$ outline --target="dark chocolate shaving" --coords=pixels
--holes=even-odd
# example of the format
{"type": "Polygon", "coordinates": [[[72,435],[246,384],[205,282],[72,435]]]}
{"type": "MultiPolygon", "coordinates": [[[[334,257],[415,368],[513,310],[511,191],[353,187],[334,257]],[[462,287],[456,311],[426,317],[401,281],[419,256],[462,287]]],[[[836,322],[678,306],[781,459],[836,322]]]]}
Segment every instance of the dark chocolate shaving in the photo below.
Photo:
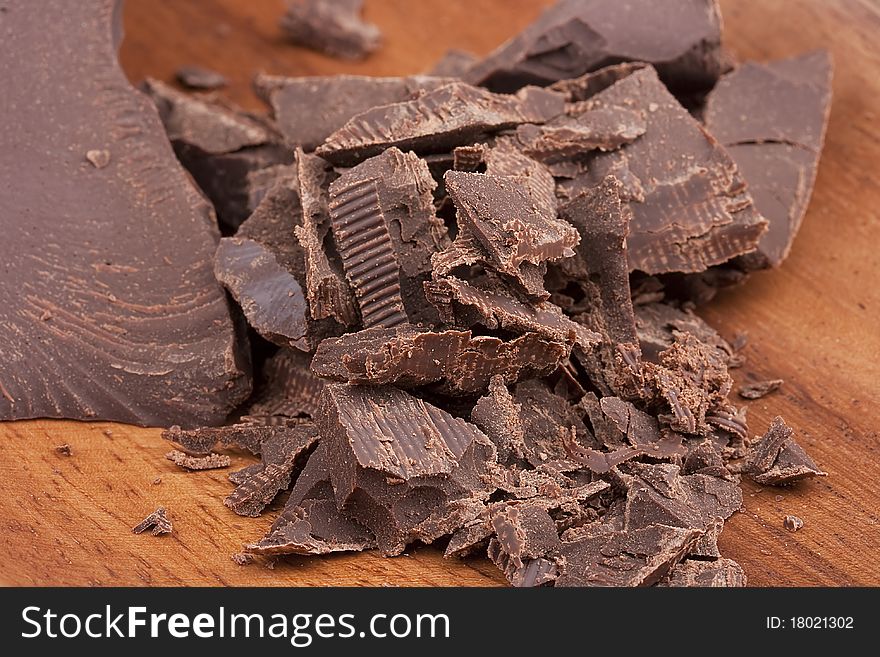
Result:
{"type": "Polygon", "coordinates": [[[172,522],[168,517],[165,507],[159,506],[157,510],[150,514],[140,523],[131,530],[134,534],[140,534],[148,530],[154,536],[171,533],[172,531],[172,522]]]}

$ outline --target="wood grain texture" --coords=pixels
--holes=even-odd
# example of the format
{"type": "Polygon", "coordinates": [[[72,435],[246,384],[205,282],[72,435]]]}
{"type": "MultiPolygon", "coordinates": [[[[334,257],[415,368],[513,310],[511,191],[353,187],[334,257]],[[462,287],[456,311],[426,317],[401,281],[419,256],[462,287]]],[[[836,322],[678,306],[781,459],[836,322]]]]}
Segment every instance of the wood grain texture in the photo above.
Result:
{"type": "MultiPolygon", "coordinates": [[[[762,488],[744,482],[745,510],[731,518],[720,540],[723,553],[743,564],[752,585],[880,585],[880,248],[880,188],[873,179],[880,159],[876,107],[880,94],[880,56],[873,41],[880,28],[880,4],[864,0],[723,0],[726,42],[741,59],[783,57],[818,47],[830,47],[835,57],[835,91],[828,137],[810,210],[790,258],[779,270],[755,275],[745,286],[725,293],[700,312],[727,337],[748,331],[747,365],[734,373],[738,380],[784,378],[782,390],[748,405],[752,433],[761,433],[779,413],[797,430],[797,438],[830,476],[787,489],[762,488]],[[803,517],[805,528],[792,534],[781,527],[786,513],[803,517]]],[[[487,560],[445,561],[434,548],[416,548],[406,557],[387,559],[371,554],[281,560],[272,570],[260,563],[239,567],[229,557],[270,525],[274,511],[257,520],[237,517],[221,504],[230,487],[225,470],[187,474],[162,457],[169,447],[155,430],[105,424],[35,421],[0,425],[4,456],[0,464],[0,583],[31,585],[185,584],[190,585],[493,585],[503,581],[487,560]],[[167,507],[175,524],[170,536],[131,535],[130,528],[161,504],[167,507]],[[58,455],[55,445],[70,443],[73,456],[58,455]]],[[[250,109],[261,107],[250,91],[250,78],[257,70],[292,75],[341,73],[402,74],[423,71],[450,46],[483,53],[524,26],[549,2],[522,0],[367,0],[367,17],[385,31],[386,45],[366,63],[339,62],[283,44],[276,26],[282,3],[246,3],[235,0],[128,0],[122,61],[132,81],[150,75],[169,81],[178,65],[197,64],[217,69],[232,80],[226,95],[250,109]]],[[[233,469],[250,461],[233,453],[233,469]]]]}

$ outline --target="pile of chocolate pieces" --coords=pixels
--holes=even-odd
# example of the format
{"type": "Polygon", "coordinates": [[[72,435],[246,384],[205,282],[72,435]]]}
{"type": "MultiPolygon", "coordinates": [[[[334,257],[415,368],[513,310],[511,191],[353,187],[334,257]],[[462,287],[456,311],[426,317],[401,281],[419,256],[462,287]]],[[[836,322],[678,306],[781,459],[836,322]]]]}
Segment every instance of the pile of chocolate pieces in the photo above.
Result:
{"type": "MultiPolygon", "coordinates": [[[[152,79],[145,83],[177,156],[215,208],[222,236],[213,259],[213,273],[234,300],[231,317],[212,322],[234,336],[207,366],[179,354],[169,357],[162,401],[149,406],[157,391],[101,408],[99,396],[90,416],[174,426],[163,434],[186,453],[173,458],[195,469],[219,447],[236,446],[260,456],[260,462],[234,473],[226,505],[243,516],[257,516],[288,488],[289,499],[269,532],[245,549],[263,555],[314,554],[375,549],[394,557],[416,543],[439,543],[450,558],[486,553],[513,585],[744,585],[743,568],[720,555],[716,543],[725,519],[742,507],[741,475],[771,486],[822,473],[797,444],[781,418],[753,444],[745,412],[732,401],[729,368],[743,364],[739,353],[691,310],[720,288],[783,262],[809,201],[830,107],[831,60],[823,51],[765,64],[734,62],[720,45],[720,13],[712,0],[606,2],[563,0],[483,60],[453,52],[429,74],[398,78],[258,76],[254,86],[272,109],[269,117],[245,113],[212,95],[190,96],[152,79]],[[250,359],[255,391],[247,398],[250,359]],[[216,426],[233,406],[232,423],[216,426]]],[[[152,328],[152,345],[199,350],[199,340],[176,324],[152,328]]],[[[183,285],[176,255],[167,277],[188,291],[180,315],[215,293],[207,283],[183,285]]],[[[125,364],[109,371],[122,377],[138,368],[125,364]]],[[[54,415],[89,414],[67,407],[54,415]]]]}

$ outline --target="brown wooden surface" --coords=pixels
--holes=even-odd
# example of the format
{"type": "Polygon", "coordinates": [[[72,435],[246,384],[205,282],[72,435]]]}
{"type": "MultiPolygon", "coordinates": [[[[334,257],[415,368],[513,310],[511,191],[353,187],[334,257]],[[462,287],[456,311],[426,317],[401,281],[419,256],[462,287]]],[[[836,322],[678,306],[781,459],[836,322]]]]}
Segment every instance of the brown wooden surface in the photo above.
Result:
{"type": "MultiPolygon", "coordinates": [[[[791,257],[780,270],[756,275],[745,287],[727,292],[701,312],[729,338],[741,331],[749,332],[748,363],[734,374],[739,378],[785,378],[781,392],[749,405],[753,433],[762,432],[774,414],[782,414],[830,477],[785,490],[763,489],[745,481],[745,511],[731,518],[721,538],[722,552],[742,563],[753,585],[880,585],[880,437],[880,187],[877,183],[880,58],[874,41],[880,30],[880,6],[868,0],[723,0],[727,44],[742,58],[776,58],[823,46],[832,49],[836,60],[835,93],[828,139],[812,204],[791,257]],[[782,528],[782,517],[790,512],[804,518],[805,527],[793,535],[782,528]]],[[[432,548],[415,549],[406,557],[387,560],[373,554],[287,559],[270,569],[261,564],[239,567],[229,557],[269,526],[273,512],[259,519],[239,518],[220,502],[230,488],[226,471],[185,474],[162,457],[168,448],[157,431],[117,425],[35,421],[0,425],[0,582],[8,584],[116,585],[292,585],[372,584],[457,585],[497,584],[502,580],[486,560],[446,561],[432,548]],[[160,504],[169,508],[175,532],[168,537],[133,536],[129,529],[160,504]],[[69,442],[73,456],[58,455],[54,446],[69,442]]],[[[529,22],[547,2],[540,0],[367,0],[367,16],[385,30],[386,46],[369,61],[355,64],[337,61],[284,45],[275,26],[282,2],[226,0],[128,0],[122,62],[133,81],[149,75],[168,80],[177,66],[201,63],[230,77],[229,97],[250,108],[260,108],[248,85],[256,70],[295,75],[329,73],[406,74],[425,69],[450,46],[484,53],[529,22]]],[[[247,460],[235,454],[234,468],[247,460]]]]}

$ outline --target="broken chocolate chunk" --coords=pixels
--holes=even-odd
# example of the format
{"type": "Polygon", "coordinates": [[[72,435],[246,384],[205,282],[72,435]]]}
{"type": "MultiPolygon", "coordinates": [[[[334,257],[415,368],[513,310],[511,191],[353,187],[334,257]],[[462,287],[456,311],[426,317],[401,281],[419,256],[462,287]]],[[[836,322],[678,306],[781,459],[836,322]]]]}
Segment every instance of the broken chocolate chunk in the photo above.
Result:
{"type": "Polygon", "coordinates": [[[132,533],[139,534],[151,529],[150,533],[155,536],[172,532],[172,523],[167,514],[165,507],[159,506],[157,510],[150,514],[140,523],[132,529],[132,533]]]}
{"type": "Polygon", "coordinates": [[[231,460],[229,456],[220,454],[213,453],[202,456],[193,456],[179,450],[173,450],[165,454],[166,458],[182,468],[191,471],[197,471],[230,467],[231,460]]]}
{"type": "Polygon", "coordinates": [[[659,582],[657,586],[676,587],[744,587],[747,583],[747,578],[741,566],[732,559],[721,559],[710,561],[686,559],[674,567],[666,580],[659,582]]]}
{"type": "Polygon", "coordinates": [[[183,451],[192,456],[200,457],[209,456],[216,447],[237,447],[256,455],[260,454],[262,442],[272,437],[284,428],[246,424],[234,424],[228,426],[209,428],[210,427],[188,430],[184,430],[175,425],[162,432],[162,437],[179,445],[183,451]]]}
{"type": "Polygon", "coordinates": [[[491,513],[491,524],[495,534],[489,546],[489,556],[502,571],[513,586],[521,587],[538,586],[552,582],[557,574],[557,567],[553,560],[544,558],[558,550],[561,544],[555,523],[549,514],[540,504],[506,504],[491,513]]]}
{"type": "Polygon", "coordinates": [[[279,492],[287,488],[290,484],[294,471],[302,467],[305,459],[318,441],[318,433],[313,424],[301,424],[274,433],[261,444],[261,462],[258,468],[248,472],[235,489],[224,501],[225,505],[240,515],[257,517],[279,492]]]}
{"type": "Polygon", "coordinates": [[[707,128],[727,149],[747,183],[756,208],[769,222],[769,228],[761,238],[756,251],[743,257],[740,262],[747,270],[778,266],[788,255],[807,208],[815,179],[830,111],[832,66],[828,51],[816,51],[800,56],[763,64],[747,62],[721,78],[707,99],[704,115],[707,128]]]}
{"type": "Polygon", "coordinates": [[[804,521],[800,517],[793,515],[786,515],[783,520],[783,525],[785,529],[791,532],[795,532],[801,529],[804,525],[804,521]]]}
{"type": "Polygon", "coordinates": [[[242,417],[242,421],[254,424],[266,424],[281,423],[284,418],[291,419],[306,416],[313,418],[316,414],[320,397],[324,382],[310,371],[310,356],[296,349],[282,349],[264,362],[254,396],[249,402],[242,417]]]}
{"type": "Polygon", "coordinates": [[[469,52],[453,48],[446,51],[442,57],[436,62],[427,74],[431,76],[438,76],[456,78],[461,78],[470,67],[477,61],[477,57],[469,52]]]}
{"type": "Polygon", "coordinates": [[[488,394],[477,401],[471,413],[471,421],[487,435],[496,447],[499,463],[505,463],[513,459],[522,459],[525,454],[524,429],[522,419],[522,408],[512,397],[501,375],[493,375],[489,383],[488,394]]]}
{"type": "Polygon", "coordinates": [[[229,81],[221,74],[212,70],[198,66],[182,66],[175,71],[175,77],[179,83],[188,88],[198,90],[214,90],[226,86],[229,81]]]}
{"type": "Polygon", "coordinates": [[[660,353],[673,345],[676,333],[690,333],[701,342],[713,346],[722,352],[730,367],[736,350],[710,326],[706,322],[689,310],[682,310],[665,303],[648,303],[635,306],[635,319],[642,356],[647,361],[658,362],[660,353]]]}
{"type": "Polygon", "coordinates": [[[319,345],[311,365],[313,372],[324,378],[356,384],[384,385],[389,384],[409,388],[432,384],[445,394],[469,394],[485,392],[493,375],[499,375],[508,384],[530,376],[544,376],[552,373],[569,354],[571,346],[542,337],[535,333],[527,333],[509,341],[489,336],[473,336],[470,331],[449,330],[437,332],[405,324],[390,328],[376,327],[325,340],[319,345]]]}
{"type": "Polygon", "coordinates": [[[436,187],[425,162],[412,153],[391,148],[347,171],[330,185],[330,222],[343,267],[357,299],[364,327],[380,326],[389,327],[407,322],[436,323],[437,313],[425,298],[423,282],[430,278],[431,256],[445,245],[447,240],[445,227],[434,213],[432,191],[436,187]]]}
{"type": "Polygon", "coordinates": [[[71,447],[68,443],[64,443],[55,447],[55,452],[63,456],[72,456],[72,451],[71,447]]]}
{"type": "Polygon", "coordinates": [[[687,0],[683,2],[665,3],[643,0],[619,4],[596,0],[559,0],[521,33],[505,43],[467,72],[464,78],[469,82],[486,86],[492,90],[510,92],[528,84],[546,85],[560,80],[577,77],[611,63],[629,60],[654,63],[667,85],[680,90],[704,89],[710,87],[724,70],[726,62],[721,50],[721,16],[716,0],[687,0]]]}
{"type": "Polygon", "coordinates": [[[761,485],[785,485],[809,477],[826,475],[793,439],[793,431],[781,417],[776,417],[765,435],[753,444],[744,472],[761,485]]]}
{"type": "Polygon", "coordinates": [[[737,391],[740,397],[751,400],[759,399],[779,389],[785,382],[781,379],[771,379],[743,384],[737,391]]]}
{"type": "Polygon", "coordinates": [[[288,0],[286,12],[279,24],[284,35],[291,43],[335,57],[347,59],[362,59],[379,48],[383,36],[378,27],[361,19],[363,0],[288,0]]]}
{"type": "Polygon", "coordinates": [[[251,392],[247,349],[237,338],[223,291],[212,278],[210,262],[216,241],[214,213],[175,160],[153,104],[129,85],[116,59],[116,3],[110,0],[83,3],[47,2],[37,10],[30,2],[6,2],[0,46],[5,100],[0,108],[0,168],[3,235],[0,252],[5,271],[0,289],[0,325],[4,326],[0,355],[0,421],[43,417],[117,421],[146,426],[219,424],[251,392]],[[101,169],[84,158],[89,151],[107,152],[106,165],[101,169]]]}
{"type": "Polygon", "coordinates": [[[350,165],[377,154],[390,147],[425,153],[447,152],[454,147],[472,143],[484,135],[514,127],[523,123],[542,123],[563,113],[562,94],[537,88],[527,88],[515,95],[499,95],[459,82],[455,82],[430,91],[412,100],[373,108],[354,116],[341,128],[328,137],[315,153],[336,165],[350,165]]]}

